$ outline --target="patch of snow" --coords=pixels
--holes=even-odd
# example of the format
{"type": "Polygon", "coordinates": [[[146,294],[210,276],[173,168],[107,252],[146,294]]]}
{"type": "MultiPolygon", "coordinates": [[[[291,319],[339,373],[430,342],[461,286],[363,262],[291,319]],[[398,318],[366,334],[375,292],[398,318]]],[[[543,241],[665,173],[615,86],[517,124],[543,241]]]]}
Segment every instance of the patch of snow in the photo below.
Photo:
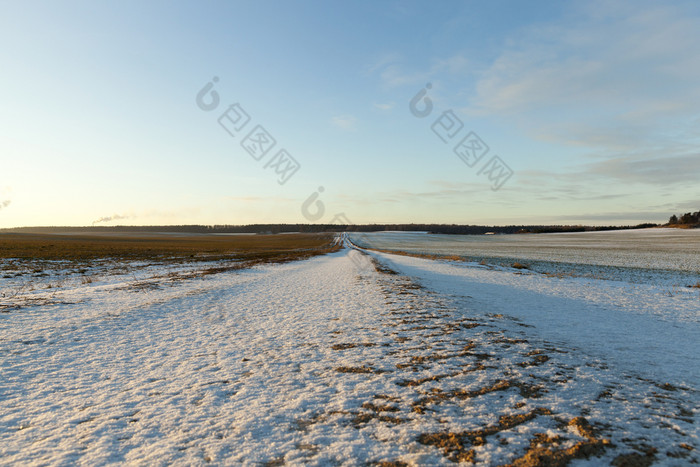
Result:
{"type": "Polygon", "coordinates": [[[551,278],[515,271],[345,249],[307,260],[200,277],[187,275],[188,267],[150,266],[115,276],[103,271],[94,283],[68,282],[54,290],[43,290],[37,277],[32,297],[53,300],[0,313],[0,464],[246,464],[281,463],[317,465],[402,461],[412,465],[451,465],[451,453],[432,443],[430,436],[455,433],[479,465],[507,464],[524,455],[538,432],[560,437],[561,448],[587,439],[566,423],[583,415],[600,433],[595,435],[616,444],[577,464],[599,465],[624,454],[657,447],[654,457],[661,464],[698,461],[697,298],[691,294],[667,296],[658,288],[592,280],[551,278]],[[484,432],[482,444],[463,433],[484,432]]]}

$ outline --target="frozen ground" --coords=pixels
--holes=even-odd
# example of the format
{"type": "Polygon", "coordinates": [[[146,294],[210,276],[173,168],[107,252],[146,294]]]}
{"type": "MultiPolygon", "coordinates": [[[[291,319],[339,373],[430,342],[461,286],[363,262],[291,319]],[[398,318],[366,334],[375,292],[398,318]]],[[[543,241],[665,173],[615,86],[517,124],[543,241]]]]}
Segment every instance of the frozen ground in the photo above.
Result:
{"type": "Polygon", "coordinates": [[[459,256],[475,262],[485,261],[495,265],[510,265],[515,261],[527,264],[531,270],[544,273],[585,277],[623,280],[638,283],[652,283],[681,287],[697,284],[700,280],[700,229],[654,228],[612,231],[504,235],[442,235],[413,232],[383,232],[352,234],[351,239],[359,245],[381,250],[398,250],[408,252],[459,256]]]}
{"type": "MultiPolygon", "coordinates": [[[[511,270],[346,249],[309,260],[199,277],[188,273],[187,268],[142,268],[118,275],[97,269],[94,282],[62,279],[60,286],[23,293],[21,306],[0,313],[0,464],[142,464],[361,465],[384,462],[431,465],[461,461],[489,465],[538,465],[548,459],[571,460],[574,464],[685,465],[698,462],[699,292],[684,288],[669,293],[661,287],[589,279],[557,278],[511,270]]],[[[11,284],[5,280],[1,284],[8,297],[11,284]]],[[[52,276],[35,279],[50,285],[52,276]]]]}

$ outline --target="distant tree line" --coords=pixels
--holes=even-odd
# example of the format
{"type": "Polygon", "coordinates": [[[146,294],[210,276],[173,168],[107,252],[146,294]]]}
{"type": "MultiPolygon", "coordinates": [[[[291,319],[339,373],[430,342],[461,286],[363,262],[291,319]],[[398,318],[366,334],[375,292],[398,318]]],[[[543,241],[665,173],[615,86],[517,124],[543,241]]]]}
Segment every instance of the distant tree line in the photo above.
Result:
{"type": "Polygon", "coordinates": [[[670,218],[668,224],[671,225],[695,225],[700,224],[700,211],[695,212],[690,212],[683,214],[679,217],[674,214],[670,218]]]}
{"type": "Polygon", "coordinates": [[[487,226],[474,225],[440,224],[286,224],[212,225],[121,226],[51,227],[26,227],[7,229],[0,229],[0,232],[35,233],[45,233],[60,232],[71,233],[144,232],[207,234],[229,234],[236,233],[261,234],[298,233],[345,232],[412,231],[440,234],[459,234],[482,235],[487,233],[502,234],[576,232],[618,230],[655,227],[659,224],[646,223],[632,226],[539,225],[487,226]]]}

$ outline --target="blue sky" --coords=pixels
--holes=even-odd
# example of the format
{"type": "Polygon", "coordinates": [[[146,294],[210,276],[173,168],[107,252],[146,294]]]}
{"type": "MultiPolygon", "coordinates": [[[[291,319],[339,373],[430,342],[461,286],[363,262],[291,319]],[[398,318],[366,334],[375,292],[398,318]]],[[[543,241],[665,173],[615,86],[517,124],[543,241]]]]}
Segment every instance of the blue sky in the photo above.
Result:
{"type": "Polygon", "coordinates": [[[630,224],[645,221],[665,221],[670,214],[700,209],[700,5],[696,2],[523,2],[313,1],[175,2],[22,2],[0,1],[0,126],[0,227],[32,225],[216,224],[328,222],[341,211],[352,222],[520,224],[630,224]],[[486,155],[470,168],[452,150],[471,131],[490,148],[486,155]],[[240,144],[257,124],[277,141],[268,154],[256,161],[240,144]],[[251,118],[239,134],[229,135],[217,121],[236,102],[251,118]],[[282,184],[269,163],[282,148],[298,162],[299,169],[282,184]],[[195,95],[215,77],[219,106],[207,112],[198,107],[195,95]],[[420,119],[409,110],[410,100],[428,84],[432,113],[420,119]],[[464,127],[445,143],[437,136],[448,110],[464,127]],[[506,176],[488,179],[492,161],[506,176]]]}

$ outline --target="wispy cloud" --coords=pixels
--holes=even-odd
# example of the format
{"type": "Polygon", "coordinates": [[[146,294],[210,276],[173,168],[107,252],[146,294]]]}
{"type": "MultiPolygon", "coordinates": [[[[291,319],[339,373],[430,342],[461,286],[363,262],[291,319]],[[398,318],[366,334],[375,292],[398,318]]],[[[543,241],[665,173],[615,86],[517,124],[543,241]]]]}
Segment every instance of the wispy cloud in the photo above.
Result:
{"type": "Polygon", "coordinates": [[[270,197],[248,196],[237,197],[231,196],[227,196],[226,199],[234,201],[243,202],[252,202],[254,203],[261,202],[265,203],[274,202],[278,203],[283,202],[298,202],[297,199],[282,197],[270,197]]]}
{"type": "Polygon", "coordinates": [[[95,225],[99,223],[105,223],[120,220],[128,219],[134,216],[126,215],[122,215],[114,214],[116,215],[102,217],[92,222],[92,225],[95,225]]]}
{"type": "Polygon", "coordinates": [[[665,212],[647,211],[627,212],[587,213],[570,215],[550,216],[541,217],[542,222],[557,224],[568,224],[572,223],[576,224],[585,223],[598,223],[602,222],[610,224],[636,224],[646,222],[660,222],[668,217],[665,212]]]}
{"type": "Polygon", "coordinates": [[[676,121],[695,116],[700,105],[700,61],[689,57],[697,57],[696,44],[700,42],[700,18],[686,13],[682,4],[662,4],[652,7],[640,8],[638,2],[589,2],[578,5],[574,20],[568,24],[538,25],[519,32],[518,39],[509,46],[480,74],[470,110],[479,113],[515,118],[533,130],[562,142],[611,147],[630,144],[630,135],[645,138],[657,136],[676,121]],[[598,139],[599,130],[606,134],[606,142],[598,139]],[[587,126],[590,131],[578,132],[573,130],[587,126]]]}
{"type": "Polygon", "coordinates": [[[341,115],[339,116],[334,116],[331,120],[332,124],[344,130],[353,130],[356,128],[356,124],[357,120],[354,116],[350,115],[341,115]]]}
{"type": "Polygon", "coordinates": [[[418,86],[422,86],[428,81],[434,80],[441,75],[450,77],[467,75],[472,73],[470,67],[471,63],[463,54],[455,54],[447,57],[437,57],[431,60],[427,67],[420,68],[420,64],[413,62],[407,63],[398,55],[387,56],[380,62],[369,68],[374,73],[378,73],[384,86],[395,87],[407,85],[418,86]]]}
{"type": "Polygon", "coordinates": [[[668,185],[697,184],[700,171],[700,152],[695,154],[668,156],[660,155],[656,157],[641,159],[633,156],[613,158],[591,164],[586,169],[587,174],[612,178],[625,182],[642,182],[647,184],[668,185]]]}
{"type": "Polygon", "coordinates": [[[377,59],[368,66],[366,68],[366,74],[369,75],[373,74],[387,67],[397,63],[402,60],[402,56],[397,53],[390,53],[382,56],[377,59]]]}
{"type": "Polygon", "coordinates": [[[376,103],[375,102],[374,107],[380,110],[387,111],[392,109],[396,106],[394,102],[390,102],[388,103],[376,103]]]}
{"type": "Polygon", "coordinates": [[[346,202],[362,204],[381,202],[402,203],[415,203],[421,201],[434,201],[461,203],[468,197],[481,193],[488,192],[488,184],[476,183],[444,182],[439,181],[433,181],[429,183],[438,187],[438,189],[432,190],[400,190],[378,191],[366,193],[362,195],[339,195],[338,198],[346,202]]]}
{"type": "Polygon", "coordinates": [[[691,153],[679,155],[667,155],[663,152],[660,154],[636,153],[615,155],[611,155],[592,162],[588,161],[576,165],[565,171],[533,170],[524,170],[519,172],[519,179],[523,187],[532,186],[540,187],[544,184],[551,187],[558,183],[565,185],[564,189],[570,190],[577,186],[585,187],[590,190],[590,184],[594,182],[622,182],[622,186],[631,186],[631,184],[640,184],[659,187],[670,186],[676,187],[696,185],[700,171],[700,153],[691,153]]]}
{"type": "MultiPolygon", "coordinates": [[[[619,182],[624,186],[643,184],[658,189],[667,186],[691,186],[700,177],[700,123],[697,110],[700,106],[700,62],[697,58],[697,45],[700,41],[700,18],[693,3],[664,3],[614,2],[595,1],[575,5],[566,23],[532,25],[518,32],[516,38],[479,74],[470,104],[463,111],[515,124],[534,139],[561,146],[564,154],[570,146],[578,149],[578,156],[566,156],[568,169],[543,170],[537,182],[548,187],[563,183],[619,182]]],[[[528,172],[521,171],[518,179],[528,185],[528,172]]]]}

